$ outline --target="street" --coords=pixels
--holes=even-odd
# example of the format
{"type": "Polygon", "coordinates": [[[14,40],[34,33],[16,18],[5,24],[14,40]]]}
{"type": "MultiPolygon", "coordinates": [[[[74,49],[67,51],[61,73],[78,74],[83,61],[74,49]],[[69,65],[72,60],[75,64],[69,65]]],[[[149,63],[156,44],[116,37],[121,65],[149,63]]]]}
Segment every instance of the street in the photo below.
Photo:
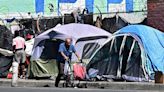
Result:
{"type": "Polygon", "coordinates": [[[163,92],[161,91],[152,91],[148,90],[150,91],[142,90],[117,90],[103,89],[85,89],[71,88],[47,88],[43,87],[45,88],[41,87],[42,88],[38,87],[34,88],[28,87],[21,87],[23,88],[19,87],[14,87],[16,88],[8,87],[0,87],[0,92],[163,92]]]}

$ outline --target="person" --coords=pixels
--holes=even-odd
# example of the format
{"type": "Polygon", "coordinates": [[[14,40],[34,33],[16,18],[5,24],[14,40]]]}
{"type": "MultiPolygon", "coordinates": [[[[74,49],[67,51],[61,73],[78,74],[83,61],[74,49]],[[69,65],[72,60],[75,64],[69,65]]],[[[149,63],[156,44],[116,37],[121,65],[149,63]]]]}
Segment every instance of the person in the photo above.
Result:
{"type": "Polygon", "coordinates": [[[62,76],[64,75],[64,66],[65,62],[67,62],[71,61],[72,53],[76,53],[75,54],[80,61],[80,58],[76,51],[74,46],[72,44],[72,39],[70,38],[66,38],[65,42],[60,44],[59,49],[59,56],[58,60],[59,58],[58,62],[59,60],[58,64],[58,68],[59,72],[58,71],[58,76],[56,77],[55,86],[58,87],[58,85],[62,76]]]}
{"type": "Polygon", "coordinates": [[[78,8],[72,12],[73,16],[75,20],[75,23],[82,23],[83,25],[84,21],[85,20],[83,20],[80,8],[78,8]]]}
{"type": "Polygon", "coordinates": [[[25,73],[26,69],[25,71],[25,65],[24,64],[26,59],[25,50],[26,46],[25,45],[25,39],[21,37],[20,36],[20,32],[19,31],[15,31],[15,39],[14,37],[12,45],[13,47],[13,52],[14,54],[13,61],[12,65],[13,69],[12,84],[12,86],[17,86],[18,72],[19,74],[18,70],[19,68],[19,64],[20,66],[21,73],[19,73],[23,75],[20,77],[25,78],[25,73]]]}
{"type": "Polygon", "coordinates": [[[96,20],[95,25],[96,27],[101,28],[102,26],[102,22],[101,17],[98,16],[96,20]]]}

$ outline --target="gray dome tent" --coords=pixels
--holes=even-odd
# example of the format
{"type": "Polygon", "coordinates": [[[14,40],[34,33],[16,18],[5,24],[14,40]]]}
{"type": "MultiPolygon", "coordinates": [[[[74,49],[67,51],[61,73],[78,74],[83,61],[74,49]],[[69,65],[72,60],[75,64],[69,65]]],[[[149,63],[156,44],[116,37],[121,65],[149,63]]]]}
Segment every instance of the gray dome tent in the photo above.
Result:
{"type": "MultiPolygon", "coordinates": [[[[32,53],[32,57],[30,72],[31,77],[42,77],[53,76],[57,73],[54,72],[57,72],[57,68],[55,66],[55,62],[52,61],[56,61],[58,54],[58,52],[59,44],[65,40],[65,38],[70,37],[72,37],[73,43],[74,44],[77,51],[83,59],[89,59],[90,57],[98,47],[100,47],[111,35],[111,34],[101,29],[90,25],[82,24],[77,24],[74,23],[70,24],[64,25],[53,27],[55,28],[50,29],[36,37],[35,40],[32,53]],[[52,63],[50,64],[49,59],[52,63]],[[50,65],[46,65],[47,64],[48,64],[50,65]],[[47,62],[45,62],[46,60],[47,62]]],[[[74,61],[76,61],[76,59],[74,55],[72,57],[73,62],[74,61]]]]}

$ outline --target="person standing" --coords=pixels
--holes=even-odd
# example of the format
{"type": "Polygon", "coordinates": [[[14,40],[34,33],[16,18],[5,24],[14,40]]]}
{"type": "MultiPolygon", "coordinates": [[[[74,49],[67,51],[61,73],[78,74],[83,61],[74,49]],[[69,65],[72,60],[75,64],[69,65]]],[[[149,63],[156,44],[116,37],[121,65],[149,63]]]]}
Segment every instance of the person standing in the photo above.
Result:
{"type": "Polygon", "coordinates": [[[18,71],[19,65],[20,67],[21,73],[19,74],[22,74],[22,78],[26,77],[25,76],[25,65],[24,64],[26,59],[25,50],[26,46],[25,45],[25,39],[22,37],[20,37],[20,32],[19,31],[15,31],[15,39],[14,37],[12,45],[13,47],[13,52],[14,54],[12,66],[13,70],[12,82],[11,86],[15,87],[16,85],[17,87],[18,73],[19,73],[18,71]]]}
{"type": "Polygon", "coordinates": [[[64,74],[64,66],[65,62],[67,62],[71,61],[72,53],[76,53],[75,54],[80,61],[80,58],[76,51],[74,46],[72,44],[72,39],[70,38],[66,38],[65,42],[60,44],[59,49],[58,65],[58,70],[59,70],[57,78],[56,76],[55,87],[58,87],[59,81],[60,83],[61,78],[64,74]]]}
{"type": "Polygon", "coordinates": [[[82,23],[83,25],[84,21],[83,14],[81,14],[81,12],[80,8],[78,8],[72,12],[73,16],[75,20],[75,23],[82,23]]]}
{"type": "Polygon", "coordinates": [[[98,16],[96,20],[95,25],[96,27],[101,28],[102,26],[102,21],[101,17],[98,16]]]}

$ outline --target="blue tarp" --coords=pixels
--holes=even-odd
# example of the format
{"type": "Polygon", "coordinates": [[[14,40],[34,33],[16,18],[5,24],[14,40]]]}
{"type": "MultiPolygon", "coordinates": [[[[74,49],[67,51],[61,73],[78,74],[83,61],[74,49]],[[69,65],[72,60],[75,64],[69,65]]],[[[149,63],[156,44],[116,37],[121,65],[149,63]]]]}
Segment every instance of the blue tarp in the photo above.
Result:
{"type": "Polygon", "coordinates": [[[78,0],[59,0],[60,3],[74,3],[78,0]]]}
{"type": "Polygon", "coordinates": [[[35,4],[36,10],[35,9],[36,13],[38,13],[43,12],[44,14],[44,0],[35,0],[35,4]]]}
{"type": "Polygon", "coordinates": [[[128,33],[137,35],[140,39],[143,45],[145,51],[148,57],[147,58],[147,66],[146,66],[151,74],[155,72],[153,71],[162,71],[164,74],[164,33],[159,31],[160,30],[154,29],[154,28],[143,25],[130,25],[128,26],[123,28],[119,30],[116,34],[128,33]]]}

